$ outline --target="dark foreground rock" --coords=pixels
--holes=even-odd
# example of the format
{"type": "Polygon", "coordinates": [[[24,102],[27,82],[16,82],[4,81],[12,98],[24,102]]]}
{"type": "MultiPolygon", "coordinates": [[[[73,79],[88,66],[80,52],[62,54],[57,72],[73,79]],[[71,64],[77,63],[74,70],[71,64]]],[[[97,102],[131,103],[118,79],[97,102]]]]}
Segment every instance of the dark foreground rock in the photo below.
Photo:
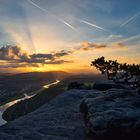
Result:
{"type": "Polygon", "coordinates": [[[115,89],[130,89],[130,88],[124,85],[118,84],[111,82],[107,82],[105,83],[96,83],[93,85],[93,89],[104,91],[107,90],[114,88],[115,89]]]}
{"type": "Polygon", "coordinates": [[[86,89],[85,85],[83,84],[85,83],[73,82],[68,85],[68,90],[73,89],[86,89]]]}
{"type": "Polygon", "coordinates": [[[95,139],[95,138],[100,140],[122,140],[127,139],[132,140],[132,139],[136,140],[140,140],[140,96],[139,96],[128,90],[120,89],[110,89],[112,90],[105,91],[97,97],[91,95],[86,97],[81,104],[80,107],[81,112],[82,112],[87,131],[91,137],[91,138],[95,139]]]}
{"type": "Polygon", "coordinates": [[[136,94],[130,90],[124,89],[111,89],[106,91],[92,90],[70,90],[58,96],[52,100],[35,111],[27,115],[17,119],[4,125],[0,127],[0,140],[126,140],[124,139],[131,140],[140,140],[140,96],[136,94]],[[80,105],[80,110],[78,109],[80,105]]]}
{"type": "Polygon", "coordinates": [[[100,93],[93,90],[70,90],[58,96],[52,100],[48,103],[44,105],[37,110],[27,115],[10,122],[5,125],[0,127],[0,140],[84,140],[86,139],[85,128],[81,113],[80,114],[79,107],[81,102],[83,98],[87,96],[89,94],[96,96],[100,93]]]}

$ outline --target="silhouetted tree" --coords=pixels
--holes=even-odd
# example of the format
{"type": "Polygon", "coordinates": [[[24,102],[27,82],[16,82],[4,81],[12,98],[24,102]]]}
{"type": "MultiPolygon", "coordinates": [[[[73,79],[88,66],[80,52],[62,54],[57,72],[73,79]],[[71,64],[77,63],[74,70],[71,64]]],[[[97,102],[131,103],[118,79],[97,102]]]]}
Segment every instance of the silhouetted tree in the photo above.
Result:
{"type": "Polygon", "coordinates": [[[118,63],[117,60],[113,61],[114,60],[108,60],[107,62],[103,56],[99,58],[98,58],[91,62],[91,65],[96,67],[99,71],[101,71],[102,74],[106,74],[108,79],[111,80],[112,80],[116,83],[121,83],[130,85],[133,88],[138,89],[139,94],[140,92],[140,64],[133,64],[131,65],[126,63],[122,64],[123,63],[118,63]]]}

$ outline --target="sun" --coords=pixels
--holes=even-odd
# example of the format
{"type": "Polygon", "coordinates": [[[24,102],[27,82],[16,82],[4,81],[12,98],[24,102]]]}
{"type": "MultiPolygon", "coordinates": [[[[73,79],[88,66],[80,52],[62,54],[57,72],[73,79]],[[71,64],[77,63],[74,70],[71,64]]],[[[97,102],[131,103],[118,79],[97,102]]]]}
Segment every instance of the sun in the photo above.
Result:
{"type": "Polygon", "coordinates": [[[43,67],[34,67],[28,68],[32,71],[38,72],[42,72],[49,71],[47,69],[42,66],[43,67]]]}

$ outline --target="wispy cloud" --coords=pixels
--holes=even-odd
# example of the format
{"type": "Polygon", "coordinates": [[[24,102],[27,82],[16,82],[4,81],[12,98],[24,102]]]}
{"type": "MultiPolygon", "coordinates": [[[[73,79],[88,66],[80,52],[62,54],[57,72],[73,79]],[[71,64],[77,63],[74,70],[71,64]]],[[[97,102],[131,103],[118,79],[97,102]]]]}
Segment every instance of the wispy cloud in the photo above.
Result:
{"type": "Polygon", "coordinates": [[[126,49],[127,47],[125,44],[121,43],[115,43],[109,44],[97,43],[85,41],[83,42],[82,42],[78,44],[76,44],[78,45],[74,47],[72,52],[81,51],[87,51],[96,50],[94,51],[99,50],[105,50],[103,51],[108,50],[112,50],[116,51],[116,49],[126,49]]]}
{"type": "Polygon", "coordinates": [[[131,17],[119,26],[122,27],[128,24],[133,21],[135,21],[138,16],[140,16],[140,12],[137,13],[131,17]]]}
{"type": "Polygon", "coordinates": [[[111,46],[112,48],[116,48],[117,50],[117,48],[120,49],[118,48],[123,49],[127,49],[127,46],[125,44],[121,43],[112,43],[111,46]]]}
{"type": "Polygon", "coordinates": [[[106,45],[102,44],[94,43],[88,42],[84,41],[86,42],[82,42],[81,45],[82,47],[79,49],[86,51],[93,49],[101,49],[107,47],[106,45]]]}
{"type": "Polygon", "coordinates": [[[86,42],[82,42],[73,47],[74,48],[70,51],[66,50],[56,51],[51,52],[53,53],[35,53],[31,54],[23,50],[19,47],[15,45],[7,45],[3,47],[0,48],[0,62],[3,62],[1,63],[0,64],[0,68],[11,68],[30,67],[42,67],[46,65],[53,64],[58,64],[71,63],[75,62],[73,60],[63,59],[68,57],[65,56],[69,56],[69,59],[71,56],[69,55],[75,54],[80,51],[87,52],[92,50],[96,51],[97,50],[102,50],[106,51],[107,50],[111,50],[116,51],[116,49],[121,49],[128,48],[122,43],[113,43],[109,45],[105,44],[88,42],[89,41],[84,41],[86,42]]]}
{"type": "Polygon", "coordinates": [[[81,20],[79,21],[85,24],[89,25],[93,27],[101,30],[105,31],[107,30],[99,26],[89,22],[84,20],[81,20]]]}
{"type": "Polygon", "coordinates": [[[110,41],[122,38],[124,36],[120,34],[110,34],[106,39],[106,41],[110,41]]]}
{"type": "Polygon", "coordinates": [[[64,24],[68,27],[75,31],[76,31],[75,27],[71,25],[71,24],[64,20],[60,18],[48,10],[41,7],[37,4],[31,0],[27,0],[29,3],[38,8],[42,11],[48,14],[49,14],[59,21],[64,24]]]}

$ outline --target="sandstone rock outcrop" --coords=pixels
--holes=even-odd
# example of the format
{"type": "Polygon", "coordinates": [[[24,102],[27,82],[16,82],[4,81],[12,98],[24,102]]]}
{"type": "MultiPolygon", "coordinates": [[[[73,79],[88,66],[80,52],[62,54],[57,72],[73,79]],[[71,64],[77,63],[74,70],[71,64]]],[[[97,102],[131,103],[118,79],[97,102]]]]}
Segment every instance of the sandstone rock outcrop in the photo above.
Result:
{"type": "Polygon", "coordinates": [[[107,82],[103,83],[94,83],[93,85],[93,89],[104,91],[107,90],[114,88],[117,89],[131,89],[129,87],[125,85],[119,84],[112,82],[107,82]]]}
{"type": "Polygon", "coordinates": [[[61,140],[119,140],[126,140],[124,139],[131,140],[140,140],[140,96],[135,93],[134,91],[126,89],[117,89],[113,88],[105,91],[95,90],[70,90],[56,97],[35,111],[6,124],[0,127],[0,140],[61,140]],[[86,131],[87,132],[92,135],[87,135],[86,131]],[[80,111],[78,110],[80,106],[80,111]]]}
{"type": "Polygon", "coordinates": [[[133,92],[128,90],[120,89],[111,89],[106,91],[105,91],[100,94],[97,96],[88,95],[83,101],[80,106],[80,111],[82,112],[84,120],[88,133],[92,135],[93,138],[96,138],[104,140],[108,139],[112,140],[117,139],[121,140],[126,139],[140,139],[140,96],[135,94],[134,90],[133,92]]]}
{"type": "Polygon", "coordinates": [[[79,110],[79,107],[81,102],[83,98],[89,94],[93,94],[96,90],[70,90],[56,97],[35,111],[17,119],[8,123],[3,126],[0,127],[0,140],[85,140],[86,138],[85,127],[83,121],[82,116],[79,110]]]}

